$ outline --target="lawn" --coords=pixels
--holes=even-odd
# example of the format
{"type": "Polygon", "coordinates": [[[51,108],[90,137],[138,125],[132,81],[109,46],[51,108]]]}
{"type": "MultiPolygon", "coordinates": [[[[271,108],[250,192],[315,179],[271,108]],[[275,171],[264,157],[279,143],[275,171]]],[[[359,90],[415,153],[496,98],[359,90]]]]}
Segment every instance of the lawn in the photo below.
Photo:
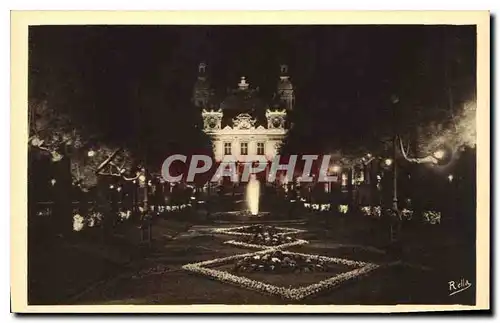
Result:
{"type": "MultiPolygon", "coordinates": [[[[308,240],[308,244],[286,248],[290,251],[378,264],[379,268],[360,278],[346,281],[333,288],[297,301],[289,300],[215,280],[209,277],[189,272],[181,268],[184,264],[200,262],[248,253],[255,253],[256,249],[228,245],[223,243],[236,237],[212,232],[219,225],[196,225],[156,246],[150,254],[131,268],[110,279],[104,284],[83,294],[76,300],[76,304],[287,304],[291,303],[310,304],[353,304],[470,303],[474,301],[474,288],[453,297],[448,296],[448,280],[472,274],[466,265],[471,256],[471,251],[464,248],[466,244],[455,235],[439,227],[423,227],[404,237],[406,252],[402,261],[395,258],[384,246],[383,240],[376,235],[370,243],[368,233],[383,229],[382,224],[371,221],[337,219],[329,221],[328,226],[313,221],[304,225],[283,225],[307,231],[296,236],[308,240]],[[457,257],[462,252],[468,256],[457,257]]],[[[326,279],[348,270],[340,264],[329,272],[271,273],[266,271],[238,272],[237,275],[272,285],[287,287],[305,286],[326,279]]],[[[216,264],[216,269],[234,274],[234,263],[216,264]]]]}

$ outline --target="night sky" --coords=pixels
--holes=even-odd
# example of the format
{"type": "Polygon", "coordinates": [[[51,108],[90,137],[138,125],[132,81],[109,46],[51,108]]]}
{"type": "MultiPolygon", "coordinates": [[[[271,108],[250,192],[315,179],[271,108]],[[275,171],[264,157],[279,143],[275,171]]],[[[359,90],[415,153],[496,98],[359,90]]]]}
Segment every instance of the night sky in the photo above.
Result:
{"type": "Polygon", "coordinates": [[[70,112],[83,125],[105,134],[112,141],[141,142],[157,155],[164,155],[169,147],[182,146],[183,136],[190,136],[198,111],[191,106],[190,100],[199,62],[206,61],[212,85],[220,95],[229,87],[235,88],[240,76],[245,76],[252,86],[259,86],[262,96],[271,95],[277,84],[280,63],[288,64],[292,82],[295,86],[296,112],[301,118],[304,138],[322,138],[318,142],[325,148],[371,137],[379,128],[389,127],[390,95],[400,96],[401,114],[412,120],[412,110],[417,107],[438,118],[439,112],[448,102],[446,89],[451,87],[456,104],[473,96],[475,92],[475,27],[471,26],[153,26],[38,26],[30,28],[29,47],[29,94],[31,99],[46,99],[58,109],[70,112]],[[146,131],[139,124],[148,124],[146,131]]]}

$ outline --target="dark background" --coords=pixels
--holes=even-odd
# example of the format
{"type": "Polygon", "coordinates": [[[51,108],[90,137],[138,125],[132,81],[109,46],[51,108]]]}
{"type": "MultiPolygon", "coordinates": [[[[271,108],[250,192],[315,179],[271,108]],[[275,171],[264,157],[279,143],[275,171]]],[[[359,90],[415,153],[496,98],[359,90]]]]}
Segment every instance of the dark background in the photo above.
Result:
{"type": "Polygon", "coordinates": [[[29,94],[31,99],[46,99],[57,109],[70,112],[81,125],[104,134],[107,140],[132,143],[140,140],[154,158],[164,159],[169,149],[189,144],[190,138],[197,136],[193,127],[200,113],[191,105],[190,100],[199,62],[207,62],[210,82],[222,98],[227,88],[235,88],[240,77],[244,75],[252,86],[258,86],[263,96],[270,96],[275,91],[279,73],[279,64],[288,64],[296,96],[295,114],[300,121],[300,136],[306,144],[314,139],[316,150],[324,150],[343,146],[365,144],[380,130],[391,126],[390,97],[396,94],[400,99],[400,123],[414,119],[413,108],[423,110],[426,119],[440,120],[440,112],[448,106],[447,90],[451,88],[456,106],[475,95],[475,26],[423,26],[407,26],[32,26],[29,35],[29,94]]]}

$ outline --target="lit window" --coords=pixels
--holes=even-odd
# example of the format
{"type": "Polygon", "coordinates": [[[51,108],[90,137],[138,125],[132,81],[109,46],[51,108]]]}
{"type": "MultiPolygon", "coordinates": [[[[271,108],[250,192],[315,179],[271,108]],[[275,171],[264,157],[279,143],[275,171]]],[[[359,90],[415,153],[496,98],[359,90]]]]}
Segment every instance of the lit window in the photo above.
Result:
{"type": "Polygon", "coordinates": [[[241,144],[241,155],[248,155],[248,143],[244,142],[242,143],[241,144]]]}
{"type": "Polygon", "coordinates": [[[262,142],[258,142],[257,145],[257,155],[264,155],[264,143],[262,142]]]}
{"type": "Polygon", "coordinates": [[[231,143],[229,142],[225,142],[224,145],[224,154],[227,155],[231,155],[231,143]]]}

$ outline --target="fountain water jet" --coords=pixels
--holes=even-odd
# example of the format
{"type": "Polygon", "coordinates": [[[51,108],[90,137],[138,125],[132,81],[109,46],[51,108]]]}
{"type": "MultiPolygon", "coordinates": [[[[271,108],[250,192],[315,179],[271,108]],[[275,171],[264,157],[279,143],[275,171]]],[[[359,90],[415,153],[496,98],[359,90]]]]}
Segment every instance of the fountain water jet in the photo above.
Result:
{"type": "Polygon", "coordinates": [[[259,211],[260,186],[259,182],[256,178],[255,174],[252,174],[246,188],[246,199],[247,205],[249,210],[252,215],[258,215],[259,211]]]}

